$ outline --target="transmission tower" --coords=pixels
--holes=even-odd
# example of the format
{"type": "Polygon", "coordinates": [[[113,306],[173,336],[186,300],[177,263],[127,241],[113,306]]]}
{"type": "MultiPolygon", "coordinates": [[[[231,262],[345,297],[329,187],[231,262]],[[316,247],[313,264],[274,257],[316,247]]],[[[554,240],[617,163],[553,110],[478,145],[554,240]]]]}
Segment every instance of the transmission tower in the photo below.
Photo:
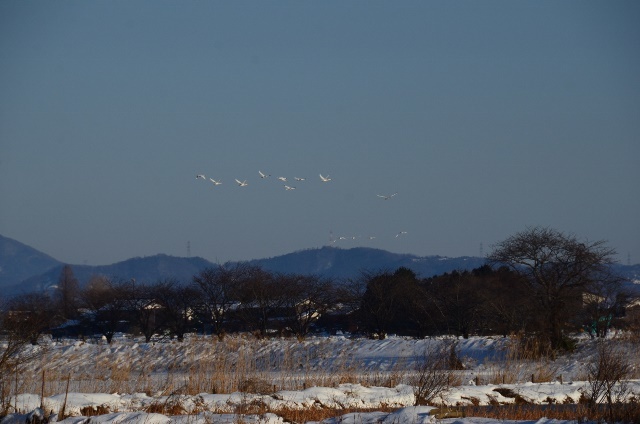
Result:
{"type": "Polygon", "coordinates": [[[190,241],[188,241],[186,246],[187,250],[187,257],[190,257],[191,255],[191,248],[190,241]]]}
{"type": "Polygon", "coordinates": [[[481,241],[479,249],[480,257],[484,257],[484,253],[483,244],[481,241]]]}

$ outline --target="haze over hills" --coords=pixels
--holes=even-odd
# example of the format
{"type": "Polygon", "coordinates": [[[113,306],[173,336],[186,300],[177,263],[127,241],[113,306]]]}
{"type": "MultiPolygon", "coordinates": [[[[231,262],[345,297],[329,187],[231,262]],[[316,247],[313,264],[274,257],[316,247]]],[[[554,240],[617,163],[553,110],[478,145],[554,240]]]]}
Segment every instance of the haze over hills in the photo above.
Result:
{"type": "Polygon", "coordinates": [[[33,248],[15,240],[0,235],[0,288],[7,287],[18,283],[30,277],[43,273],[52,268],[57,266],[62,265],[59,261],[33,248]]]}
{"type": "MultiPolygon", "coordinates": [[[[133,258],[110,265],[95,266],[83,265],[71,265],[74,275],[83,287],[93,276],[107,276],[115,281],[122,280],[129,281],[133,279],[138,282],[145,283],[154,283],[162,280],[173,279],[184,282],[190,282],[193,275],[214,264],[202,258],[197,257],[183,258],[170,256],[162,254],[152,256],[133,258]]],[[[65,264],[59,264],[41,274],[34,275],[22,281],[18,284],[6,287],[9,293],[20,293],[45,290],[57,284],[58,279],[65,264]]]]}
{"type": "MultiPolygon", "coordinates": [[[[469,270],[482,266],[485,262],[484,258],[476,257],[463,257],[451,258],[439,256],[422,257],[409,254],[399,254],[377,249],[361,247],[346,249],[325,246],[321,248],[308,249],[270,258],[252,260],[247,262],[273,272],[311,274],[329,278],[342,279],[358,277],[363,271],[374,272],[385,270],[392,271],[402,266],[412,270],[420,277],[425,278],[456,270],[469,270]]],[[[10,295],[45,290],[55,285],[65,264],[16,240],[0,236],[0,289],[4,295],[10,295]]],[[[196,273],[208,267],[217,265],[201,257],[177,257],[161,254],[152,256],[133,258],[109,265],[98,266],[72,265],[73,273],[82,285],[86,284],[92,276],[101,275],[118,280],[135,280],[141,283],[154,283],[166,279],[174,279],[188,284],[196,273]]],[[[631,266],[617,265],[618,272],[632,280],[640,280],[640,264],[631,266]]]]}

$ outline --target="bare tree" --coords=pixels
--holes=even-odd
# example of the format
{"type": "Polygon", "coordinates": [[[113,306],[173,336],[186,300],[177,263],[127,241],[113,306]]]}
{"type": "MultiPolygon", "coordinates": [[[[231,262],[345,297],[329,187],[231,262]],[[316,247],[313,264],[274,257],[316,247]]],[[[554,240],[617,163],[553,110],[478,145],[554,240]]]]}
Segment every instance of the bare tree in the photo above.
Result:
{"type": "Polygon", "coordinates": [[[355,278],[342,281],[334,282],[333,291],[334,299],[334,304],[330,307],[325,316],[319,320],[329,327],[350,332],[359,332],[361,323],[360,314],[360,309],[362,298],[366,289],[366,281],[361,278],[355,278]]]}
{"type": "Polygon", "coordinates": [[[146,284],[137,284],[133,281],[126,288],[125,295],[131,316],[131,322],[134,328],[145,337],[145,342],[149,343],[152,337],[161,330],[161,315],[162,305],[156,300],[155,296],[154,287],[146,284]]]}
{"type": "Polygon", "coordinates": [[[214,333],[222,340],[226,332],[226,325],[227,315],[229,311],[237,302],[238,294],[238,290],[242,281],[249,277],[251,269],[246,263],[239,263],[235,265],[220,265],[216,267],[205,269],[193,277],[194,286],[201,294],[200,298],[204,307],[204,321],[212,325],[214,333]]]}
{"type": "Polygon", "coordinates": [[[7,397],[8,388],[10,384],[11,375],[19,372],[19,367],[35,358],[39,355],[43,353],[43,349],[27,349],[27,346],[37,341],[43,326],[42,316],[33,317],[28,310],[15,310],[11,307],[21,307],[25,304],[32,305],[33,297],[29,297],[29,301],[26,303],[22,301],[5,303],[0,306],[0,357],[0,401],[4,410],[6,406],[4,402],[7,397]]]}
{"type": "Polygon", "coordinates": [[[306,275],[291,274],[289,275],[282,275],[277,277],[287,292],[283,300],[283,304],[286,324],[293,333],[301,340],[307,336],[311,329],[312,324],[317,321],[319,317],[327,311],[334,302],[333,289],[331,281],[322,279],[316,276],[306,275]]]}
{"type": "Polygon", "coordinates": [[[80,288],[79,283],[73,272],[71,265],[64,265],[61,271],[56,288],[56,297],[59,307],[60,313],[63,319],[73,319],[77,317],[80,294],[80,288]]]}
{"type": "Polygon", "coordinates": [[[46,294],[33,292],[21,295],[10,299],[7,306],[7,315],[5,318],[5,325],[12,325],[14,332],[20,332],[23,337],[27,337],[32,345],[37,345],[40,336],[58,322],[55,318],[55,312],[50,298],[46,294]]]}
{"type": "Polygon", "coordinates": [[[115,282],[106,277],[95,277],[89,283],[82,293],[82,298],[87,311],[84,316],[84,320],[86,324],[100,332],[106,339],[110,345],[114,336],[117,332],[125,330],[123,323],[127,307],[126,288],[126,282],[115,282]]]}
{"type": "Polygon", "coordinates": [[[574,317],[581,311],[581,297],[594,280],[609,275],[609,269],[613,262],[614,250],[606,247],[604,241],[590,242],[582,242],[572,236],[547,228],[535,227],[516,234],[497,244],[488,258],[493,265],[506,265],[524,277],[523,281],[529,288],[533,295],[532,299],[542,317],[541,334],[550,344],[553,349],[563,347],[563,331],[574,317]]]}
{"type": "Polygon", "coordinates": [[[610,341],[602,340],[598,342],[597,351],[594,359],[587,366],[589,389],[587,395],[592,413],[596,412],[598,404],[606,403],[610,422],[615,422],[614,409],[614,405],[620,403],[623,399],[628,390],[624,380],[629,376],[632,368],[624,352],[610,341]]]}
{"type": "Polygon", "coordinates": [[[171,334],[176,336],[179,342],[183,342],[185,334],[195,329],[196,319],[196,315],[195,308],[198,297],[198,293],[193,287],[182,285],[177,280],[170,279],[159,282],[154,289],[154,297],[162,308],[160,312],[163,318],[163,322],[165,327],[171,334]]]}
{"type": "Polygon", "coordinates": [[[238,292],[238,297],[241,304],[238,310],[240,317],[250,329],[255,330],[260,337],[265,337],[277,314],[281,313],[286,302],[286,297],[290,294],[286,286],[272,273],[264,270],[259,267],[250,266],[246,275],[239,283],[238,292]]]}

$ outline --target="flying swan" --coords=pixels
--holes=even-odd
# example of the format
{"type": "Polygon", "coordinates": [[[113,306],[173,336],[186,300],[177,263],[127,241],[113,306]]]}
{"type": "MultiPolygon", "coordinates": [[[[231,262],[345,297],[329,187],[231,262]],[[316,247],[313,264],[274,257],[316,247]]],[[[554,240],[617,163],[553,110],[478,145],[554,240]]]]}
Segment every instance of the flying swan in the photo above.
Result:
{"type": "Polygon", "coordinates": [[[397,192],[390,195],[381,195],[377,194],[377,197],[383,198],[384,200],[388,200],[392,198],[393,197],[398,194],[397,192]]]}

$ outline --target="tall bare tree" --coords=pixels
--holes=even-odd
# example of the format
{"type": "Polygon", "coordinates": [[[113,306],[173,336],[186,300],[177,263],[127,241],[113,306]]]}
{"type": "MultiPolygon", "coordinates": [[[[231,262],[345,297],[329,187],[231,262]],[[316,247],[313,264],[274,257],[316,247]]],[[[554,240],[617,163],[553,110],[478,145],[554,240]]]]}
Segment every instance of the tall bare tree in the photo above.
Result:
{"type": "Polygon", "coordinates": [[[244,263],[239,263],[235,265],[220,265],[216,267],[204,269],[193,277],[193,284],[197,291],[201,294],[200,298],[204,308],[204,322],[211,324],[215,333],[219,339],[223,339],[226,332],[226,326],[227,314],[237,301],[238,297],[238,290],[242,281],[250,276],[251,267],[244,263]]]}
{"type": "Polygon", "coordinates": [[[283,301],[285,323],[298,339],[302,340],[308,335],[313,325],[318,319],[323,314],[334,304],[335,300],[333,293],[333,286],[330,280],[326,280],[316,276],[310,275],[289,274],[277,276],[277,280],[281,282],[282,286],[286,291],[283,301]]]}
{"type": "Polygon", "coordinates": [[[181,284],[176,279],[167,279],[156,284],[153,291],[154,297],[162,308],[160,311],[163,319],[164,328],[169,331],[172,336],[176,336],[178,341],[182,342],[187,333],[195,330],[196,322],[196,314],[195,309],[198,298],[198,293],[193,287],[181,284]]]}
{"type": "Polygon", "coordinates": [[[239,283],[238,292],[238,297],[241,304],[238,310],[239,315],[249,329],[256,331],[260,337],[265,337],[269,330],[276,329],[271,327],[277,314],[281,312],[286,302],[286,297],[289,293],[287,289],[276,276],[272,273],[255,266],[250,266],[246,275],[239,283]]]}
{"type": "Polygon", "coordinates": [[[69,265],[64,265],[61,271],[56,288],[56,298],[61,316],[64,319],[74,319],[77,317],[80,295],[80,289],[79,282],[75,276],[72,267],[69,265]]]}
{"type": "Polygon", "coordinates": [[[127,299],[127,303],[131,313],[131,321],[135,331],[141,333],[145,338],[145,342],[149,343],[154,335],[161,331],[162,325],[162,312],[163,306],[157,301],[154,286],[142,283],[136,283],[132,281],[127,287],[125,293],[127,299]]]}
{"type": "Polygon", "coordinates": [[[82,292],[82,296],[84,305],[88,311],[84,316],[84,320],[87,325],[94,328],[104,336],[110,345],[114,336],[119,331],[124,331],[126,328],[123,324],[128,306],[125,290],[127,286],[127,282],[117,281],[113,281],[106,277],[101,276],[93,278],[82,292]]]}
{"type": "Polygon", "coordinates": [[[604,241],[589,242],[579,240],[575,237],[546,227],[534,227],[518,233],[497,244],[488,257],[489,262],[495,265],[506,265],[524,277],[523,281],[530,289],[533,295],[531,301],[535,303],[541,317],[541,326],[540,333],[553,349],[563,347],[563,332],[575,316],[580,313],[583,295],[595,281],[611,278],[610,268],[613,263],[614,250],[606,246],[604,241]]]}

